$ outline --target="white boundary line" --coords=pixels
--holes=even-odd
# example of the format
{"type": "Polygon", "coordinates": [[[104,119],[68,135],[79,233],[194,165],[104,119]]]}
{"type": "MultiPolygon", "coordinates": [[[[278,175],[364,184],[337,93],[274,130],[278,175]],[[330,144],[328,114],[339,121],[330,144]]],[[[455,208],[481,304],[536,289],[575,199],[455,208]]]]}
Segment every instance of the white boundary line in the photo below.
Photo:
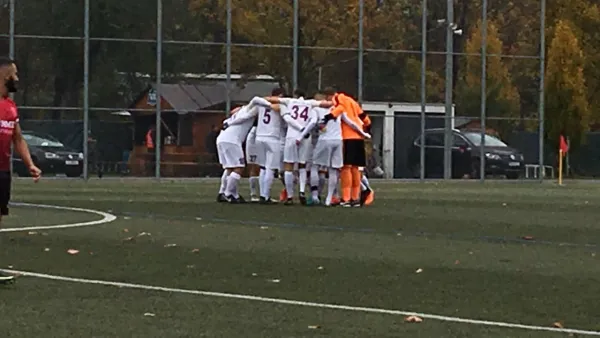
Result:
{"type": "Polygon", "coordinates": [[[566,329],[501,322],[452,317],[430,314],[378,308],[348,306],[344,305],[310,302],[248,295],[184,289],[118,282],[68,277],[14,270],[0,270],[10,273],[37,278],[59,281],[86,284],[109,286],[123,288],[195,295],[261,302],[317,308],[383,314],[409,316],[413,315],[428,319],[451,322],[516,329],[521,329],[533,331],[545,331],[561,333],[566,333],[595,336],[600,336],[600,331],[592,331],[573,329],[566,329]]]}
{"type": "MultiPolygon", "coordinates": [[[[422,318],[449,322],[524,330],[554,332],[593,336],[600,336],[600,331],[594,331],[548,327],[511,323],[453,317],[432,314],[386,309],[311,302],[237,294],[195,290],[172,288],[139,284],[117,282],[69,277],[15,270],[0,270],[5,272],[25,276],[43,279],[75,283],[109,286],[133,289],[185,294],[262,302],[268,303],[337,310],[405,316],[418,316],[422,318]]],[[[19,231],[61,229],[99,225],[114,221],[116,216],[103,212],[89,209],[20,203],[16,205],[54,209],[86,212],[103,216],[102,220],[81,223],[34,227],[1,229],[0,232],[14,232],[19,231]]]]}
{"type": "Polygon", "coordinates": [[[70,224],[66,224],[43,226],[39,226],[15,228],[6,228],[0,229],[0,232],[15,232],[30,231],[45,230],[62,229],[82,227],[93,226],[99,225],[112,222],[118,218],[116,216],[105,212],[89,209],[70,207],[48,205],[24,203],[11,203],[11,205],[20,206],[59,210],[74,211],[95,214],[103,217],[102,219],[93,221],[83,222],[70,224]]]}

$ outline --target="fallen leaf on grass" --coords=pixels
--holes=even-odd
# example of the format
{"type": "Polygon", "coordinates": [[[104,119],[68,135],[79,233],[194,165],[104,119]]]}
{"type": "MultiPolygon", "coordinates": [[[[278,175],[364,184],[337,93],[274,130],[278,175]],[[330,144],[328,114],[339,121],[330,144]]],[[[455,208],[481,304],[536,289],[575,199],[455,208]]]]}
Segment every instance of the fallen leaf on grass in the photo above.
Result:
{"type": "Polygon", "coordinates": [[[311,329],[318,329],[321,327],[318,325],[309,325],[308,328],[311,329]]]}
{"type": "Polygon", "coordinates": [[[75,255],[79,253],[79,250],[74,249],[71,249],[67,250],[67,253],[71,255],[75,255]]]}
{"type": "Polygon", "coordinates": [[[190,251],[193,253],[199,253],[200,251],[201,250],[196,248],[190,251]]]}
{"type": "Polygon", "coordinates": [[[555,321],[552,325],[554,326],[552,327],[563,329],[564,327],[562,323],[558,321],[556,323],[555,321]]]}
{"type": "Polygon", "coordinates": [[[123,241],[135,241],[135,237],[126,237],[128,238],[124,238],[123,241]]]}
{"type": "Polygon", "coordinates": [[[253,276],[255,277],[259,275],[256,273],[252,273],[252,277],[253,276]]]}
{"type": "Polygon", "coordinates": [[[274,283],[279,283],[280,281],[280,279],[272,279],[268,281],[274,283]]]}
{"type": "Polygon", "coordinates": [[[423,270],[423,269],[420,268],[415,271],[417,274],[418,274],[424,271],[423,270]]]}
{"type": "Polygon", "coordinates": [[[594,257],[596,256],[596,253],[592,253],[591,256],[594,257]]]}
{"type": "Polygon", "coordinates": [[[142,232],[140,233],[135,237],[151,236],[151,233],[144,232],[142,232]]]}
{"type": "Polygon", "coordinates": [[[461,264],[460,263],[460,261],[459,260],[455,260],[454,264],[457,265],[461,264]]]}
{"type": "Polygon", "coordinates": [[[165,244],[164,247],[166,248],[171,247],[175,247],[178,245],[176,244],[165,244]]]}
{"type": "Polygon", "coordinates": [[[196,217],[195,219],[199,221],[203,220],[202,219],[201,217],[196,217]]]}
{"type": "Polygon", "coordinates": [[[29,233],[28,231],[28,235],[34,235],[38,234],[38,233],[34,231],[30,231],[29,233]]]}
{"type": "Polygon", "coordinates": [[[49,248],[45,248],[44,250],[45,252],[49,252],[51,250],[49,248]]]}
{"type": "Polygon", "coordinates": [[[405,322],[417,323],[421,323],[423,320],[422,318],[417,316],[411,315],[412,316],[408,316],[405,318],[405,322]]]}
{"type": "Polygon", "coordinates": [[[42,232],[41,235],[44,236],[48,236],[48,233],[42,232]]]}
{"type": "Polygon", "coordinates": [[[317,268],[318,270],[322,270],[325,268],[322,266],[318,266],[317,268]]]}
{"type": "Polygon", "coordinates": [[[191,269],[195,268],[195,265],[187,265],[188,270],[189,269],[191,269]]]}
{"type": "Polygon", "coordinates": [[[268,226],[261,226],[260,228],[261,230],[265,230],[269,228],[268,226]]]}
{"type": "Polygon", "coordinates": [[[122,217],[126,220],[130,220],[132,218],[128,216],[124,216],[126,217],[122,217]]]}
{"type": "Polygon", "coordinates": [[[9,265],[8,268],[11,269],[14,267],[11,265],[9,265]]]}
{"type": "Polygon", "coordinates": [[[124,230],[123,228],[123,232],[128,233],[129,231],[129,230],[125,228],[124,230]]]}
{"type": "Polygon", "coordinates": [[[157,316],[153,313],[144,313],[144,316],[149,317],[154,317],[157,316]]]}
{"type": "Polygon", "coordinates": [[[522,239],[527,240],[534,240],[534,237],[532,236],[523,236],[522,239]]]}

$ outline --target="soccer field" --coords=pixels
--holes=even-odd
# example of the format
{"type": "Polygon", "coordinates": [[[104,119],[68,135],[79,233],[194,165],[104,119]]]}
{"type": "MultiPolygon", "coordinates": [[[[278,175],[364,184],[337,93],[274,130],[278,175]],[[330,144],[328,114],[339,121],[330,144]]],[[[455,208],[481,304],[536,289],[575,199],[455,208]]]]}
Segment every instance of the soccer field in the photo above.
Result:
{"type": "Polygon", "coordinates": [[[371,207],[356,209],[217,204],[214,200],[219,184],[214,180],[166,181],[112,180],[47,180],[35,185],[26,179],[14,183],[14,202],[70,207],[62,210],[29,205],[13,205],[10,216],[3,220],[0,267],[25,272],[14,285],[0,287],[0,328],[11,337],[422,337],[566,337],[569,333],[544,331],[558,321],[567,329],[585,330],[578,335],[600,335],[600,324],[597,319],[600,298],[600,256],[596,255],[600,238],[600,184],[572,183],[564,187],[532,183],[425,183],[375,182],[376,200],[371,207]],[[420,323],[405,323],[405,317],[415,311],[424,321],[420,323]]]}

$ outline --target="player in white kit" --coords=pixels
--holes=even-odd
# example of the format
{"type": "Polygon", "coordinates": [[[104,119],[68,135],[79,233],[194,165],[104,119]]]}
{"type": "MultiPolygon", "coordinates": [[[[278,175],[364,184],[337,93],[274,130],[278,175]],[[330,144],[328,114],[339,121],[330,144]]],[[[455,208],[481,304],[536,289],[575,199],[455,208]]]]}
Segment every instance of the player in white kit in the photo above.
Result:
{"type": "Polygon", "coordinates": [[[231,112],[234,114],[223,122],[223,130],[217,138],[217,148],[219,160],[224,170],[219,195],[223,194],[229,203],[243,203],[246,201],[238,194],[238,186],[245,164],[244,152],[242,148],[242,144],[251,129],[257,114],[257,108],[253,104],[249,104],[231,112]]]}
{"type": "Polygon", "coordinates": [[[287,200],[284,204],[289,205],[293,204],[294,182],[294,166],[298,165],[299,197],[301,204],[306,204],[305,189],[307,178],[306,164],[308,160],[309,150],[311,145],[310,132],[318,121],[316,116],[314,116],[313,108],[329,104],[324,101],[310,100],[304,99],[304,93],[300,90],[294,91],[294,98],[276,98],[270,101],[273,103],[280,103],[289,109],[292,121],[287,121],[288,125],[283,155],[284,165],[284,178],[287,194],[287,200]],[[303,134],[303,130],[308,132],[303,134]]]}
{"type": "Polygon", "coordinates": [[[260,168],[258,160],[258,147],[256,144],[256,137],[257,121],[255,118],[254,124],[247,136],[245,144],[246,160],[247,169],[249,174],[250,196],[250,202],[258,202],[259,200],[258,187],[259,189],[259,176],[260,168]]]}
{"type": "MultiPolygon", "coordinates": [[[[343,142],[341,125],[342,121],[360,133],[366,138],[370,138],[369,134],[364,132],[362,127],[350,120],[345,113],[336,118],[330,120],[325,123],[319,123],[319,137],[313,153],[313,167],[319,167],[321,173],[311,172],[311,181],[312,205],[321,203],[318,196],[319,188],[320,175],[329,172],[328,194],[325,203],[326,207],[332,205],[332,201],[336,190],[339,174],[339,170],[343,167],[343,142]]],[[[326,108],[315,107],[314,111],[319,121],[324,121],[325,117],[331,110],[326,108]]],[[[319,93],[315,98],[319,100],[322,96],[319,93]]]]}
{"type": "MultiPolygon", "coordinates": [[[[285,108],[278,104],[273,104],[265,99],[259,98],[254,98],[252,102],[259,106],[258,113],[256,135],[256,141],[258,152],[258,161],[261,169],[259,178],[260,184],[260,203],[265,204],[269,204],[274,203],[270,196],[273,181],[280,167],[282,156],[280,145],[280,141],[283,133],[283,129],[286,124],[286,119],[290,119],[289,113],[285,108]]],[[[280,89],[275,89],[271,94],[275,96],[282,96],[284,92],[280,89]]]]}

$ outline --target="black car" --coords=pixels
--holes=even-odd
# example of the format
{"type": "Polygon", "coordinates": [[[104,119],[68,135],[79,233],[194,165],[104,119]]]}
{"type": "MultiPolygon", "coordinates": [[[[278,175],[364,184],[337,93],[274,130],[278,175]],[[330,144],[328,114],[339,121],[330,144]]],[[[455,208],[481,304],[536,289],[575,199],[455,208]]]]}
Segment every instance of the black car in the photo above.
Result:
{"type": "MultiPolygon", "coordinates": [[[[452,159],[452,178],[462,178],[467,175],[472,178],[480,178],[480,155],[481,133],[477,131],[467,131],[453,130],[452,159]]],[[[510,179],[519,178],[524,169],[524,157],[519,151],[509,146],[494,136],[486,134],[484,150],[485,154],[485,175],[503,175],[510,179]]],[[[443,177],[444,161],[444,129],[430,129],[425,131],[425,176],[429,178],[436,177],[443,177]]],[[[408,164],[412,174],[416,178],[420,176],[420,136],[411,145],[408,154],[408,164]]]]}
{"type": "MultiPolygon", "coordinates": [[[[64,174],[69,177],[77,177],[81,176],[83,169],[83,155],[82,153],[67,147],[51,136],[27,131],[23,131],[23,136],[27,143],[34,163],[42,170],[43,174],[64,174]]],[[[29,176],[28,170],[16,152],[13,157],[13,172],[20,176],[29,176]]]]}

